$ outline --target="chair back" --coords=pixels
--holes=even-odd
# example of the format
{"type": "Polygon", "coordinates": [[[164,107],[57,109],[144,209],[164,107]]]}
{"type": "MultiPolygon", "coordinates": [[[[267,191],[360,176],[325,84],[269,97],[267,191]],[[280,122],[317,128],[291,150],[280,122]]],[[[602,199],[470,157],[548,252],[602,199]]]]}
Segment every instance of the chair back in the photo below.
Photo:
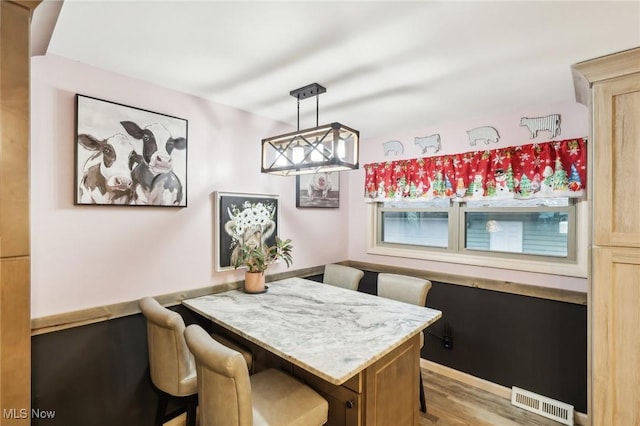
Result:
{"type": "Polygon", "coordinates": [[[363,271],[352,267],[336,264],[326,264],[323,277],[323,283],[341,287],[355,291],[358,290],[359,283],[364,275],[363,271]]]}
{"type": "Polygon", "coordinates": [[[251,387],[247,365],[242,355],[238,352],[221,344],[215,340],[200,326],[194,324],[187,327],[185,331],[185,339],[189,348],[194,355],[198,380],[199,408],[200,424],[210,426],[253,426],[253,413],[251,393],[251,387]]]}
{"type": "Polygon", "coordinates": [[[164,307],[151,297],[145,297],[139,301],[139,306],[147,322],[147,329],[148,351],[151,379],[155,386],[166,393],[176,396],[186,396],[194,394],[197,390],[197,380],[195,376],[195,363],[193,357],[189,351],[184,338],[185,324],[180,314],[164,307]]]}
{"type": "Polygon", "coordinates": [[[428,293],[431,288],[432,284],[429,280],[410,276],[386,273],[379,273],[377,280],[377,295],[395,300],[420,306],[425,306],[428,293]]]}

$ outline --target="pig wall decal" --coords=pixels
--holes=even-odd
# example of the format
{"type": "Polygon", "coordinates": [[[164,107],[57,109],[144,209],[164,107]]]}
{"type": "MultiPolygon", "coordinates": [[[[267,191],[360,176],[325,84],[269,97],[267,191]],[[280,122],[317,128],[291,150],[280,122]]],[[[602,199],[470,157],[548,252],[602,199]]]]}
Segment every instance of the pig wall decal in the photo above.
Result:
{"type": "Polygon", "coordinates": [[[467,131],[469,138],[469,142],[471,146],[475,146],[478,140],[482,140],[485,144],[489,144],[489,142],[497,143],[500,137],[496,129],[492,127],[486,126],[478,127],[467,131]]]}
{"type": "Polygon", "coordinates": [[[403,144],[399,141],[395,140],[391,140],[383,143],[383,148],[385,155],[386,156],[390,154],[398,155],[403,154],[404,150],[404,148],[403,144]]]}

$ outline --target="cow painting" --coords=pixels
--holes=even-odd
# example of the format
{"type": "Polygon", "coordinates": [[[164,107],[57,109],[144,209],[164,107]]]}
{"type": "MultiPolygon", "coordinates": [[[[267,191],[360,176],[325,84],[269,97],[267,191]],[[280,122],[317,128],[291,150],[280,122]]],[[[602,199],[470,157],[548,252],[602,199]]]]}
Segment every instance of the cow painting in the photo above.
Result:
{"type": "Polygon", "coordinates": [[[130,138],[123,134],[119,133],[104,139],[100,139],[88,134],[78,134],[78,145],[93,153],[84,164],[78,187],[77,201],[81,204],[110,204],[125,205],[130,203],[133,197],[133,181],[131,171],[129,167],[130,158],[134,153],[134,146],[130,138]]]}
{"type": "Polygon", "coordinates": [[[181,204],[184,196],[182,184],[173,169],[173,159],[171,155],[175,149],[182,150],[186,149],[186,139],[182,137],[173,137],[167,128],[159,123],[153,123],[143,128],[133,121],[121,121],[120,123],[129,135],[135,139],[142,141],[142,154],[138,153],[132,157],[130,164],[134,186],[134,203],[142,205],[161,205],[168,206],[181,204]]]}

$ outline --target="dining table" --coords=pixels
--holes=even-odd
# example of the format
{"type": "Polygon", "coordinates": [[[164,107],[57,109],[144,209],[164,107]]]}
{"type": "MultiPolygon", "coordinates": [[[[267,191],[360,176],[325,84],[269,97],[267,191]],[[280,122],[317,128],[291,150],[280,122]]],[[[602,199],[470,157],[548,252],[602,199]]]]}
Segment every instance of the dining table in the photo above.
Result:
{"type": "Polygon", "coordinates": [[[442,314],[439,310],[418,306],[297,277],[268,282],[264,293],[247,293],[240,288],[184,300],[182,305],[211,321],[212,327],[241,342],[252,351],[254,358],[253,373],[265,368],[279,368],[287,371],[312,387],[329,401],[329,425],[417,425],[419,420],[419,385],[420,335],[424,329],[439,319],[442,314]]]}

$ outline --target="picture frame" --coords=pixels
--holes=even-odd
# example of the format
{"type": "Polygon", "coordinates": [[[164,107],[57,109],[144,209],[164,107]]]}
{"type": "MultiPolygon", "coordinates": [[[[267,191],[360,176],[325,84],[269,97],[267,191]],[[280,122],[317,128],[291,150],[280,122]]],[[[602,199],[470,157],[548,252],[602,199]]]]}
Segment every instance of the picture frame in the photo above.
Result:
{"type": "Polygon", "coordinates": [[[296,175],[296,208],[339,208],[340,192],[340,185],[339,172],[319,172],[321,173],[296,175]]]}
{"type": "Polygon", "coordinates": [[[280,212],[278,195],[224,192],[215,191],[215,231],[216,248],[215,252],[216,262],[216,271],[234,270],[233,262],[240,245],[244,242],[253,239],[258,239],[260,243],[269,246],[275,244],[278,233],[280,212]]]}
{"type": "Polygon", "coordinates": [[[75,165],[74,176],[75,188],[74,205],[102,205],[173,207],[187,207],[187,153],[188,121],[185,119],[80,94],[75,95],[75,165]]]}

